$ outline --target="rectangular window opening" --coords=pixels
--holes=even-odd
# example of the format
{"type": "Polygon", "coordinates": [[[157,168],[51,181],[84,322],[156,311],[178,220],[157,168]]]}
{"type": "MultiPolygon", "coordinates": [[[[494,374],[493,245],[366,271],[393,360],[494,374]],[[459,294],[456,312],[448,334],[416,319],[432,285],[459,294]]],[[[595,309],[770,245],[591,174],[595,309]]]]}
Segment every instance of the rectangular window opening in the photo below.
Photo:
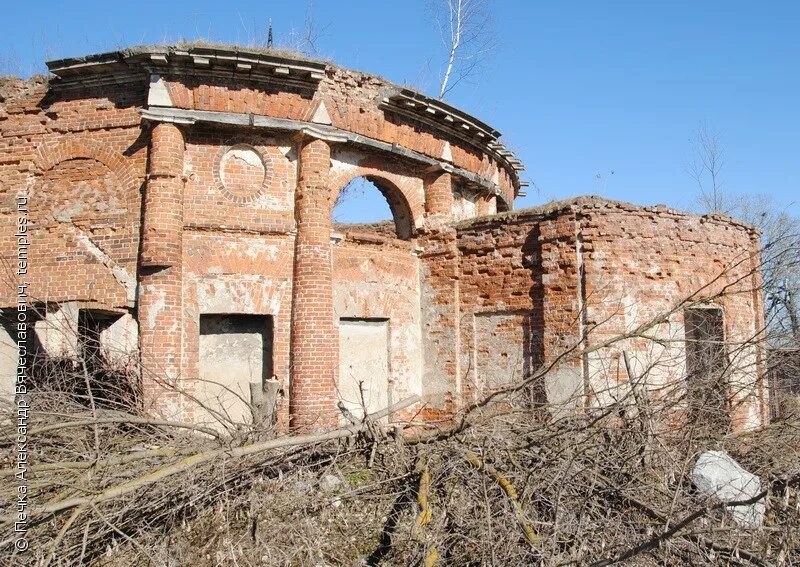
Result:
{"type": "MultiPolygon", "coordinates": [[[[341,318],[339,326],[340,357],[339,374],[337,388],[337,398],[346,411],[359,419],[363,417],[365,412],[369,414],[386,408],[392,401],[390,387],[389,318],[341,318]]],[[[343,416],[342,423],[348,423],[343,416]]]]}

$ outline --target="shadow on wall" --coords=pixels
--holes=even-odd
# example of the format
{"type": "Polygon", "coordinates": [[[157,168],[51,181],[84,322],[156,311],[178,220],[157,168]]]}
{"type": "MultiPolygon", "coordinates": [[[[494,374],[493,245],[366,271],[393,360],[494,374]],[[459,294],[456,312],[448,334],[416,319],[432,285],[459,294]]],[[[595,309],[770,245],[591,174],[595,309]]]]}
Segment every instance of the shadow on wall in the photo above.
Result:
{"type": "MultiPolygon", "coordinates": [[[[49,353],[39,339],[37,331],[28,331],[26,345],[27,350],[29,391],[47,394],[69,395],[73,402],[88,408],[93,404],[98,408],[126,411],[135,410],[140,402],[139,376],[135,353],[126,353],[124,360],[120,353],[112,358],[108,356],[100,338],[101,334],[113,324],[115,318],[92,315],[88,313],[81,313],[80,323],[74,340],[77,350],[68,354],[64,352],[49,353]]],[[[4,317],[1,322],[4,339],[9,337],[16,341],[16,323],[4,317]]],[[[10,380],[3,380],[4,392],[3,399],[13,399],[13,377],[9,374],[10,380]]],[[[8,374],[11,366],[3,364],[4,375],[8,374]]],[[[29,319],[32,324],[29,329],[35,328],[38,321],[29,319]]],[[[64,333],[75,332],[67,328],[64,333]]]]}
{"type": "MultiPolygon", "coordinates": [[[[544,292],[541,261],[542,254],[540,229],[537,224],[527,235],[522,247],[522,266],[529,271],[532,282],[529,291],[531,306],[530,312],[523,320],[523,349],[524,359],[523,376],[528,379],[541,368],[545,361],[544,328],[544,292]]],[[[536,406],[542,406],[548,403],[547,387],[543,380],[538,380],[531,384],[526,394],[530,403],[536,406]]]]}
{"type": "MultiPolygon", "coordinates": [[[[473,374],[476,381],[478,398],[491,392],[513,387],[528,380],[540,370],[544,361],[544,300],[541,265],[541,245],[537,226],[524,235],[522,246],[513,252],[521,256],[509,258],[501,248],[499,254],[485,254],[486,248],[482,245],[477,253],[465,259],[463,270],[465,278],[465,301],[470,302],[470,289],[477,289],[479,294],[475,299],[473,322],[474,368],[467,368],[466,378],[473,374]],[[503,275],[493,274],[499,269],[503,275]]],[[[547,389],[544,380],[537,380],[527,385],[522,390],[503,396],[503,400],[541,408],[548,403],[547,389]]]]}

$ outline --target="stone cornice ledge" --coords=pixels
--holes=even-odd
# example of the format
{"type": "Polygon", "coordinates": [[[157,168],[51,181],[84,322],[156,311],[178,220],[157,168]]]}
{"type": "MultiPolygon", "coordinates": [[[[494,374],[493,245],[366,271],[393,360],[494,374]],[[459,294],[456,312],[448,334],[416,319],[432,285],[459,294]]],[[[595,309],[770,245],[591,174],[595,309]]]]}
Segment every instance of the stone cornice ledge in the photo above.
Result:
{"type": "Polygon", "coordinates": [[[326,73],[327,63],[302,57],[293,53],[285,53],[278,50],[268,50],[209,44],[180,43],[175,45],[143,45],[117,51],[50,61],[46,63],[50,72],[58,78],[57,84],[66,87],[120,83],[141,78],[143,72],[163,74],[168,73],[242,78],[258,81],[285,83],[315,89],[326,73]]]}
{"type": "Polygon", "coordinates": [[[336,143],[351,143],[358,146],[389,153],[423,165],[429,170],[439,170],[448,172],[464,180],[471,189],[479,193],[490,193],[506,201],[498,185],[490,180],[469,171],[435,159],[405,147],[350,132],[331,126],[302,121],[253,114],[191,110],[187,109],[151,107],[139,110],[143,120],[155,122],[169,122],[179,124],[213,123],[237,126],[261,128],[291,132],[297,136],[314,138],[336,143]]]}

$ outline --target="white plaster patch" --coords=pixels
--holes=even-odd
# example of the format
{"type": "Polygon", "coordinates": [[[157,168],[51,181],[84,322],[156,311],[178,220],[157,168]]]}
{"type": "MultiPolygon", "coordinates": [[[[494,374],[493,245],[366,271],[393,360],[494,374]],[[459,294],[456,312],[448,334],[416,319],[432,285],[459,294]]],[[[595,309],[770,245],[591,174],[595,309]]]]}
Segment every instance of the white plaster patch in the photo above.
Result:
{"type": "Polygon", "coordinates": [[[139,296],[152,294],[155,287],[156,295],[156,299],[149,307],[147,311],[147,320],[149,329],[155,329],[156,325],[156,319],[166,306],[166,291],[153,284],[154,285],[143,285],[139,296]]]}
{"type": "Polygon", "coordinates": [[[452,151],[450,143],[446,141],[443,148],[441,157],[444,161],[451,162],[453,161],[452,151]]]}
{"type": "Polygon", "coordinates": [[[233,148],[226,153],[226,156],[230,159],[239,159],[252,166],[257,166],[262,165],[261,159],[255,150],[248,148],[233,148]]]}
{"type": "Polygon", "coordinates": [[[66,302],[59,305],[57,309],[53,311],[48,310],[43,319],[35,322],[34,329],[39,344],[48,356],[75,358],[78,353],[78,330],[79,308],[77,302],[66,302]]]}
{"type": "Polygon", "coordinates": [[[330,116],[324,103],[324,101],[320,101],[312,117],[311,122],[319,124],[330,125],[332,124],[330,116]]]}
{"type": "Polygon", "coordinates": [[[355,152],[344,150],[338,150],[331,157],[331,176],[336,176],[350,173],[356,170],[360,167],[360,163],[363,157],[355,152]]]}
{"type": "Polygon", "coordinates": [[[108,361],[122,364],[126,363],[132,355],[136,353],[138,342],[138,326],[136,321],[130,314],[126,313],[106,328],[101,331],[99,339],[101,350],[108,361]]]}
{"type": "Polygon", "coordinates": [[[173,105],[167,84],[161,76],[157,74],[151,74],[150,79],[150,84],[148,94],[148,105],[151,106],[172,107],[173,105]]]}
{"type": "Polygon", "coordinates": [[[258,275],[231,275],[201,278],[197,282],[197,302],[200,313],[241,313],[264,314],[278,314],[280,310],[281,300],[288,288],[288,282],[271,280],[258,275]]]}

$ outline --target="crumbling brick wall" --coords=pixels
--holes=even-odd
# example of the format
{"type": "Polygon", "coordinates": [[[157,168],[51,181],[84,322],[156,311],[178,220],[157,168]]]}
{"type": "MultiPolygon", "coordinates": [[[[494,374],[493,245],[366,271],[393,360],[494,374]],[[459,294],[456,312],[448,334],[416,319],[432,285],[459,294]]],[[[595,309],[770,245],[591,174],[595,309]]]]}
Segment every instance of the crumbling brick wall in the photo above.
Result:
{"type": "MultiPolygon", "coordinates": [[[[340,382],[340,324],[388,350],[375,358],[385,365],[387,401],[421,393],[424,403],[409,409],[431,419],[444,417],[487,393],[559,360],[566,351],[593,345],[664,308],[737,257],[746,257],[736,274],[755,268],[753,233],[734,222],[588,199],[553,204],[525,211],[507,212],[520,189],[520,164],[498,140],[499,132],[457,109],[371,75],[272,51],[184,45],[142,48],[50,63],[57,78],[0,81],[0,220],[4,227],[0,255],[13,266],[16,259],[16,195],[30,195],[30,294],[45,307],[44,324],[78,320],[81,310],[100,310],[119,318],[126,350],[138,339],[146,407],[179,419],[196,419],[201,373],[201,319],[205,316],[252,316],[244,327],[269,320],[269,332],[250,334],[271,341],[268,364],[284,386],[278,415],[281,426],[329,427],[340,419],[335,403],[340,382]],[[393,227],[334,226],[332,206],[343,187],[358,176],[368,178],[383,192],[393,214],[393,227]]],[[[535,401],[605,403],[592,389],[626,380],[619,370],[620,346],[560,364],[532,394],[535,401]]],[[[727,336],[740,341],[758,331],[762,316],[756,281],[725,275],[735,292],[724,303],[727,336]]],[[[742,374],[736,421],[749,426],[761,420],[758,351],[743,352],[754,371],[742,374]]],[[[0,309],[16,305],[13,279],[1,279],[0,309]]],[[[624,347],[638,366],[646,347],[632,338],[624,347]]],[[[679,313],[668,324],[670,334],[681,326],[679,313]]]]}
{"type": "MultiPolygon", "coordinates": [[[[140,118],[136,106],[143,103],[143,85],[107,87],[57,93],[48,90],[46,81],[35,79],[28,82],[4,78],[0,88],[0,178],[2,197],[1,221],[3,225],[1,255],[16,264],[16,195],[26,193],[29,197],[30,263],[31,297],[41,301],[79,300],[122,309],[132,306],[135,290],[140,214],[140,191],[144,176],[147,145],[141,142],[140,118]]],[[[16,291],[9,286],[9,278],[3,278],[2,305],[14,304],[16,291]]]]}
{"type": "Polygon", "coordinates": [[[515,367],[521,376],[575,350],[588,349],[589,353],[551,371],[534,395],[552,403],[583,403],[602,406],[623,399],[633,400],[623,352],[627,353],[634,379],[646,373],[646,388],[656,392],[685,373],[685,333],[683,315],[685,307],[709,300],[723,309],[731,372],[728,376],[730,407],[735,428],[750,428],[766,422],[762,355],[758,346],[763,316],[761,301],[757,234],[753,229],[719,217],[698,217],[660,207],[646,208],[595,198],[585,198],[464,222],[456,225],[458,255],[450,258],[457,275],[459,293],[444,295],[444,304],[457,304],[461,379],[458,385],[460,395],[472,400],[504,384],[492,384],[493,368],[515,367]],[[516,365],[507,357],[516,349],[516,365]]]}
{"type": "MultiPolygon", "coordinates": [[[[762,332],[763,310],[760,292],[759,243],[757,233],[751,228],[720,217],[698,217],[660,207],[648,208],[599,203],[582,208],[580,219],[586,278],[585,291],[590,345],[599,343],[612,337],[627,334],[665,313],[670,315],[646,334],[664,342],[659,344],[641,337],[634,337],[592,354],[588,361],[589,381],[596,379],[595,390],[605,389],[612,396],[622,396],[625,389],[614,393],[613,384],[628,381],[622,351],[627,351],[634,376],[647,371],[647,386],[654,390],[687,369],[683,367],[687,337],[686,309],[696,306],[718,308],[722,311],[729,369],[726,379],[734,427],[749,428],[766,422],[766,414],[763,354],[757,344],[762,332]]],[[[682,395],[681,389],[671,395],[682,395]]]]}

